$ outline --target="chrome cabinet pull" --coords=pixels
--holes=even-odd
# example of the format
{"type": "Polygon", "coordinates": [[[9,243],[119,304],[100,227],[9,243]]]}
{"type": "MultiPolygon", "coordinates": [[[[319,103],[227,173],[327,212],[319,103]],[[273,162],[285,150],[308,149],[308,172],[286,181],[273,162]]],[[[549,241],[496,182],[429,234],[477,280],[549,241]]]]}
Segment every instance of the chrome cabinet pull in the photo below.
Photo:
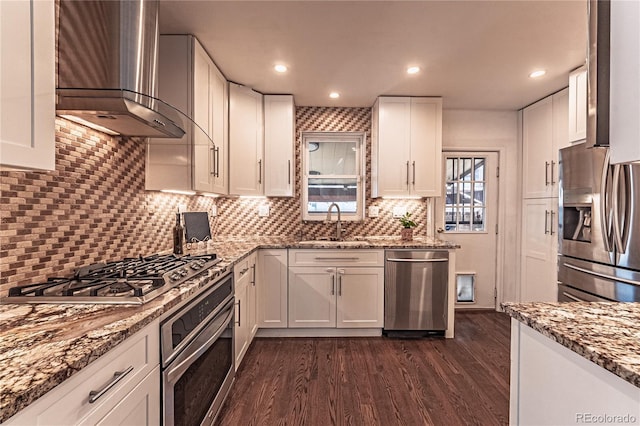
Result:
{"type": "Polygon", "coordinates": [[[416,164],[414,160],[412,164],[413,168],[413,173],[412,180],[412,184],[415,185],[416,177],[416,164]]]}
{"type": "Polygon", "coordinates": [[[332,274],[331,277],[332,280],[331,295],[335,295],[335,275],[332,274]]]}
{"type": "Polygon", "coordinates": [[[549,211],[547,210],[545,210],[545,222],[544,229],[545,227],[544,233],[547,234],[549,233],[548,227],[548,223],[549,211]]]}
{"type": "Polygon", "coordinates": [[[553,185],[555,184],[554,177],[554,167],[556,163],[553,161],[551,161],[551,182],[550,180],[551,185],[553,185]]]}
{"type": "Polygon", "coordinates": [[[554,226],[554,221],[555,211],[551,210],[550,215],[550,235],[554,235],[554,229],[553,224],[554,226]]]}
{"type": "Polygon", "coordinates": [[[545,186],[549,186],[548,173],[549,162],[545,161],[545,186]]]}
{"type": "Polygon", "coordinates": [[[409,185],[409,166],[410,162],[408,160],[406,163],[406,182],[407,188],[409,185]]]}
{"type": "Polygon", "coordinates": [[[291,184],[291,160],[288,160],[288,184],[291,184]]]}
{"type": "Polygon", "coordinates": [[[251,266],[252,272],[252,280],[251,282],[254,287],[255,287],[256,281],[256,272],[255,265],[253,265],[251,266]]]}
{"type": "Polygon", "coordinates": [[[211,153],[211,172],[210,170],[209,174],[215,177],[216,173],[216,150],[215,146],[212,146],[209,150],[211,153]]]}
{"type": "Polygon", "coordinates": [[[258,180],[258,184],[262,184],[262,160],[261,158],[258,162],[259,168],[258,180]]]}
{"type": "Polygon", "coordinates": [[[219,166],[220,153],[220,149],[221,148],[217,147],[215,149],[215,177],[219,177],[220,165],[219,166]]]}
{"type": "Polygon", "coordinates": [[[236,323],[239,328],[241,325],[241,300],[238,300],[236,304],[238,307],[238,316],[237,321],[236,323]]]}
{"type": "Polygon", "coordinates": [[[116,371],[113,376],[110,382],[105,385],[104,387],[97,391],[90,391],[89,396],[89,403],[94,403],[108,391],[126,376],[133,371],[134,367],[130,365],[128,368],[122,371],[116,371]]]}
{"type": "Polygon", "coordinates": [[[355,261],[359,260],[359,257],[326,257],[316,256],[315,259],[316,260],[339,261],[342,260],[355,261]]]}
{"type": "Polygon", "coordinates": [[[342,277],[344,273],[344,270],[340,269],[338,271],[338,296],[341,296],[342,294],[342,277]]]}

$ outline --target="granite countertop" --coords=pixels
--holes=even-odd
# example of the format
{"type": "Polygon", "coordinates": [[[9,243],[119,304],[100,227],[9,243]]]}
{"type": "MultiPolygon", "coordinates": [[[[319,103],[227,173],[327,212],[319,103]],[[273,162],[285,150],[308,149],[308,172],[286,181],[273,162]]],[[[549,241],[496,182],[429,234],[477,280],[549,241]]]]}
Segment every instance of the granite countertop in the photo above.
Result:
{"type": "Polygon", "coordinates": [[[0,424],[84,367],[183,301],[198,293],[200,288],[208,282],[208,277],[223,274],[231,269],[235,263],[258,248],[377,248],[456,249],[457,245],[431,238],[420,237],[410,242],[403,242],[397,237],[374,237],[358,238],[345,242],[301,242],[288,237],[232,237],[226,238],[216,238],[200,249],[191,250],[187,253],[199,254],[209,252],[215,253],[223,260],[215,267],[191,279],[141,306],[80,304],[0,304],[0,424]]]}
{"type": "Polygon", "coordinates": [[[573,303],[502,303],[503,308],[509,315],[544,335],[570,349],[590,361],[615,374],[635,386],[640,387],[640,303],[590,302],[577,302],[573,303]]]}

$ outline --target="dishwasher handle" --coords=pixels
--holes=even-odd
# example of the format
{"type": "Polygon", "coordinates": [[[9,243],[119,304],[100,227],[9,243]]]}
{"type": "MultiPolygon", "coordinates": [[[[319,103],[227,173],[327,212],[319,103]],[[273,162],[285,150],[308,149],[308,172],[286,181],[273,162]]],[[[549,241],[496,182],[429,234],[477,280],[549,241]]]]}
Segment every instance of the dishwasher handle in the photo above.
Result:
{"type": "Polygon", "coordinates": [[[392,258],[388,258],[387,261],[392,262],[416,263],[423,263],[444,262],[448,262],[449,258],[442,258],[420,259],[406,259],[392,258]]]}

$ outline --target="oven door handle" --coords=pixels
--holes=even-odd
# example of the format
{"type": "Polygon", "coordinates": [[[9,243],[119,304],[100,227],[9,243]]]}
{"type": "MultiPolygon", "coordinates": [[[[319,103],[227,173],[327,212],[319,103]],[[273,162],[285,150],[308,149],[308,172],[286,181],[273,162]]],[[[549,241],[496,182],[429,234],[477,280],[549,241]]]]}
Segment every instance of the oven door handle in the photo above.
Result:
{"type": "Polygon", "coordinates": [[[228,312],[223,318],[221,322],[219,320],[221,315],[215,318],[210,324],[218,322],[221,324],[212,331],[207,327],[187,346],[182,354],[175,361],[176,365],[172,367],[165,372],[166,377],[169,383],[176,384],[177,380],[203,353],[209,349],[218,338],[227,328],[234,314],[233,303],[228,308],[220,313],[228,312]],[[191,346],[198,342],[199,338],[203,338],[207,340],[190,353],[191,346]]]}

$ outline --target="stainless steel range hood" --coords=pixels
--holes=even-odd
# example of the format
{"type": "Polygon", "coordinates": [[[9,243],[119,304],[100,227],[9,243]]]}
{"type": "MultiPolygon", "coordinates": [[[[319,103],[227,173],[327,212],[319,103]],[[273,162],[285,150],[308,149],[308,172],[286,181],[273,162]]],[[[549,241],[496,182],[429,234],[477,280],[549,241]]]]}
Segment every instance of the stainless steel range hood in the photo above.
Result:
{"type": "Polygon", "coordinates": [[[57,114],[73,120],[100,127],[112,132],[128,136],[181,138],[184,134],[181,113],[160,100],[156,99],[158,40],[158,0],[88,1],[61,0],[59,8],[59,30],[57,36],[57,114]]]}
{"type": "Polygon", "coordinates": [[[610,78],[609,74],[610,66],[610,0],[589,0],[589,11],[588,80],[587,88],[588,96],[587,139],[587,146],[609,146],[609,106],[610,78]]]}

